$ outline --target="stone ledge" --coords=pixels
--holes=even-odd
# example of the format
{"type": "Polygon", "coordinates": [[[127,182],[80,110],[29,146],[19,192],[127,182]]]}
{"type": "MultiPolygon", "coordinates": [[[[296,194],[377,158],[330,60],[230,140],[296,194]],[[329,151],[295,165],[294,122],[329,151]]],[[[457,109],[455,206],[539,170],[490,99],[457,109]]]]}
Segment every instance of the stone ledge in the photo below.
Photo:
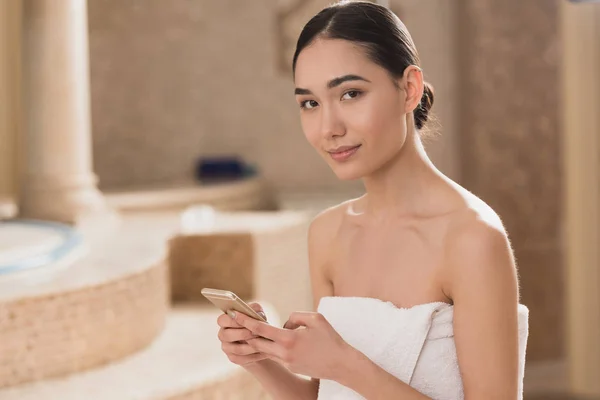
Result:
{"type": "Polygon", "coordinates": [[[268,299],[281,317],[288,317],[292,311],[312,310],[312,301],[308,263],[307,236],[310,219],[309,213],[301,211],[278,211],[276,212],[246,212],[223,213],[217,216],[210,231],[202,233],[194,233],[192,225],[187,233],[175,235],[169,240],[169,260],[173,300],[178,301],[195,301],[206,302],[200,292],[203,287],[208,287],[233,291],[242,298],[255,297],[268,299]]]}
{"type": "Polygon", "coordinates": [[[172,215],[155,215],[136,218],[124,217],[121,224],[113,231],[104,232],[103,239],[91,241],[89,255],[62,269],[46,271],[44,267],[29,271],[6,275],[0,279],[0,388],[81,371],[117,360],[136,352],[150,344],[162,329],[169,305],[168,273],[165,258],[166,241],[177,227],[177,218],[172,215]]]}
{"type": "MultiPolygon", "coordinates": [[[[100,368],[56,379],[35,382],[0,390],[0,399],[5,400],[32,400],[49,399],[72,400],[157,400],[228,399],[261,400],[269,399],[255,379],[240,367],[231,363],[221,350],[217,334],[219,329],[216,320],[222,312],[211,306],[176,306],[168,315],[166,327],[153,343],[142,351],[127,358],[100,368]]],[[[258,300],[265,310],[270,323],[280,326],[280,320],[273,307],[268,303],[258,300]]]]}
{"type": "Polygon", "coordinates": [[[236,181],[204,185],[193,182],[182,184],[178,186],[166,187],[157,186],[123,191],[105,192],[105,198],[110,207],[117,210],[129,212],[167,210],[180,211],[193,204],[206,204],[222,210],[258,210],[272,207],[272,200],[267,192],[266,184],[261,177],[255,177],[236,181]]]}
{"type": "MultiPolygon", "coordinates": [[[[82,288],[110,283],[154,268],[167,257],[167,242],[179,229],[179,216],[175,213],[141,213],[133,215],[124,215],[107,227],[93,226],[77,227],[83,231],[86,246],[90,248],[88,254],[67,268],[53,269],[44,267],[33,270],[0,276],[0,303],[32,297],[36,297],[80,290],[82,288]]],[[[100,224],[101,221],[95,222],[88,225],[100,224]]]]}
{"type": "Polygon", "coordinates": [[[120,280],[71,292],[12,301],[0,304],[0,388],[22,383],[80,371],[120,359],[147,346],[162,329],[168,306],[167,272],[164,262],[155,267],[120,280]]]}

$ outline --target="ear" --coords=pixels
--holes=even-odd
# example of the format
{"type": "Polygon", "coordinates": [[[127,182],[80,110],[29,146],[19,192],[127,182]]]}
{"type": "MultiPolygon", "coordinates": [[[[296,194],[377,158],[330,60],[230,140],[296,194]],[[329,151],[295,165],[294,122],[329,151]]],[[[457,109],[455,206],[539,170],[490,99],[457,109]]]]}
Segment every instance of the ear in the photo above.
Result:
{"type": "Polygon", "coordinates": [[[405,109],[407,112],[411,112],[415,110],[421,101],[424,89],[423,74],[420,67],[414,65],[410,65],[404,70],[402,84],[406,94],[405,105],[405,109]]]}

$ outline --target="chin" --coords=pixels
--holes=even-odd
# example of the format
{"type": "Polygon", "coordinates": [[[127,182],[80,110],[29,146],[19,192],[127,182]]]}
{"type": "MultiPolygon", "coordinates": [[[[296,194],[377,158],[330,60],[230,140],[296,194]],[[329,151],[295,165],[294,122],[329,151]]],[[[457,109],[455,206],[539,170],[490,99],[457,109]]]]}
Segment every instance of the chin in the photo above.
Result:
{"type": "Polygon", "coordinates": [[[348,181],[357,180],[363,178],[365,175],[364,171],[356,166],[350,165],[345,165],[341,166],[337,165],[338,166],[332,166],[333,171],[337,177],[339,179],[343,181],[348,181]]]}

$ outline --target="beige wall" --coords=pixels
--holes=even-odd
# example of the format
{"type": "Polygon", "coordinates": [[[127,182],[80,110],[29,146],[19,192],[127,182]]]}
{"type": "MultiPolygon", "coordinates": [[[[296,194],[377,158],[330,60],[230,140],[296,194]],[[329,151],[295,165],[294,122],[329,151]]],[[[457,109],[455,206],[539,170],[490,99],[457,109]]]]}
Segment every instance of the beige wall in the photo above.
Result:
{"type": "Polygon", "coordinates": [[[434,103],[433,110],[434,120],[430,127],[435,135],[432,139],[428,140],[426,146],[428,153],[440,169],[453,179],[460,180],[460,147],[458,131],[459,90],[458,86],[457,31],[457,21],[458,15],[455,2],[446,0],[391,0],[390,6],[404,21],[412,36],[418,49],[425,75],[425,79],[434,86],[434,103]]]}
{"type": "Polygon", "coordinates": [[[17,163],[18,133],[20,124],[19,115],[20,110],[19,106],[20,98],[19,90],[20,68],[20,26],[21,5],[19,0],[2,0],[0,4],[0,201],[2,197],[15,199],[17,191],[16,183],[17,169],[17,163]]]}
{"type": "MultiPolygon", "coordinates": [[[[157,0],[134,1],[130,0],[91,0],[89,6],[93,134],[95,170],[99,176],[101,188],[127,187],[184,180],[190,174],[196,156],[238,152],[248,161],[258,163],[264,175],[279,188],[299,190],[359,188],[360,182],[339,182],[306,142],[300,127],[290,73],[280,68],[281,56],[290,61],[297,36],[304,23],[330,1],[322,0],[304,1],[289,14],[284,13],[295,1],[256,0],[249,2],[230,0],[215,1],[157,0]]],[[[444,127],[442,136],[429,145],[432,156],[441,168],[452,176],[458,176],[454,100],[452,15],[447,0],[432,0],[422,7],[417,0],[410,0],[401,9],[420,49],[427,77],[437,89],[434,109],[444,127]]]]}
{"type": "Polygon", "coordinates": [[[538,0],[525,1],[517,0],[466,0],[461,3],[461,41],[460,68],[462,81],[460,85],[461,99],[461,162],[464,185],[486,201],[499,212],[508,230],[516,254],[521,282],[522,301],[530,308],[530,337],[527,354],[530,361],[555,359],[564,356],[564,296],[562,248],[561,240],[562,228],[562,175],[558,112],[559,108],[559,22],[558,1],[538,0]]]}
{"type": "Polygon", "coordinates": [[[570,392],[582,396],[595,397],[600,396],[600,316],[600,205],[600,49],[598,45],[600,38],[600,3],[572,3],[562,2],[560,6],[563,60],[561,71],[562,82],[561,101],[563,162],[565,182],[564,210],[566,234],[564,239],[565,247],[565,256],[567,343],[566,349],[570,392]]]}

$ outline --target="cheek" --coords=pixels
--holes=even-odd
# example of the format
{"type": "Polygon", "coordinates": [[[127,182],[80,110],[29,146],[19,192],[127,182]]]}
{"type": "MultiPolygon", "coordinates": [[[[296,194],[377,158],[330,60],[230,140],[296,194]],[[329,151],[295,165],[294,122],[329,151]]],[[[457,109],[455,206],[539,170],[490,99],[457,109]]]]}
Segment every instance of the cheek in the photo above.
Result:
{"type": "Polygon", "coordinates": [[[354,116],[357,127],[363,134],[363,138],[366,143],[366,148],[369,154],[368,158],[373,167],[387,161],[401,150],[404,144],[406,133],[406,126],[405,119],[401,111],[392,103],[379,102],[371,106],[354,116]]]}
{"type": "Polygon", "coordinates": [[[400,128],[399,123],[399,114],[390,106],[380,99],[376,99],[377,101],[371,101],[365,104],[361,108],[360,112],[354,112],[348,115],[349,125],[352,125],[354,131],[361,133],[365,140],[377,146],[381,145],[385,145],[400,128]]]}
{"type": "Polygon", "coordinates": [[[321,148],[320,147],[320,136],[316,126],[310,117],[306,116],[307,117],[301,117],[301,126],[304,134],[307,140],[311,145],[317,149],[321,148]]]}

